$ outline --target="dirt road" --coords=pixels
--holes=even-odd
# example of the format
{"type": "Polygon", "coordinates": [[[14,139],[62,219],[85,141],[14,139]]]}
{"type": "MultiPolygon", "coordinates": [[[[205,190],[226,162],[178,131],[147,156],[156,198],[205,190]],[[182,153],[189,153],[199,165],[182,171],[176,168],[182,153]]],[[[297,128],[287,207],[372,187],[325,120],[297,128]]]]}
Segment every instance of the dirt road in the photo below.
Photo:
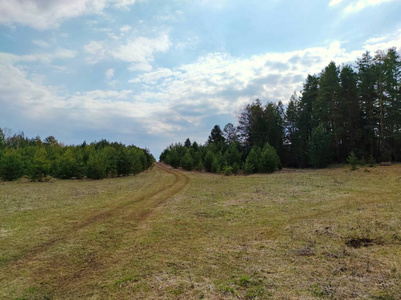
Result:
{"type": "MultiPolygon", "coordinates": [[[[149,171],[149,184],[136,193],[129,194],[117,201],[111,206],[91,214],[82,215],[81,221],[64,230],[62,234],[23,252],[20,256],[3,267],[3,271],[17,274],[21,274],[20,280],[25,282],[24,286],[40,286],[40,295],[46,297],[55,297],[67,289],[76,289],[80,286],[87,286],[91,280],[121,264],[129,258],[130,252],[134,247],[136,235],[145,225],[149,217],[159,208],[183,190],[188,184],[190,179],[185,173],[171,168],[161,163],[156,163],[153,169],[149,171]],[[164,179],[162,182],[152,182],[152,174],[162,174],[164,179]]],[[[8,284],[5,276],[0,282],[0,287],[8,284]]],[[[23,296],[19,291],[15,296],[23,296]]],[[[17,283],[21,287],[21,282],[17,283]]]]}

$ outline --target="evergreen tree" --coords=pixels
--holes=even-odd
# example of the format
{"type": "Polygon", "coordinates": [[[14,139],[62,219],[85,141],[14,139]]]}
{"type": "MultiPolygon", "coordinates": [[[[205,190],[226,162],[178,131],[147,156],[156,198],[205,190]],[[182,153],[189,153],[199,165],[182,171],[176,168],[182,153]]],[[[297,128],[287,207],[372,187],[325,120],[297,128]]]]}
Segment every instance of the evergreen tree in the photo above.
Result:
{"type": "Polygon", "coordinates": [[[41,181],[43,177],[49,174],[51,166],[51,162],[52,161],[48,160],[46,148],[38,146],[35,150],[32,161],[30,165],[30,169],[29,174],[32,179],[41,181]]]}
{"type": "Polygon", "coordinates": [[[377,117],[378,113],[377,108],[377,99],[375,86],[376,82],[376,69],[374,65],[373,59],[369,52],[363,54],[362,58],[357,60],[358,72],[358,86],[361,105],[362,119],[362,126],[364,133],[364,156],[371,155],[377,158],[377,153],[375,133],[377,130],[377,117]]]}
{"type": "Polygon", "coordinates": [[[263,149],[261,154],[261,158],[259,163],[260,165],[260,170],[258,171],[265,173],[271,173],[279,169],[280,167],[280,159],[276,151],[272,146],[267,143],[266,144],[263,149]]]}
{"type": "Polygon", "coordinates": [[[194,166],[194,162],[189,150],[188,150],[182,158],[181,157],[180,163],[180,167],[181,167],[185,170],[190,171],[192,170],[194,166]]]}
{"type": "Polygon", "coordinates": [[[190,148],[191,147],[191,143],[189,138],[187,138],[184,144],[184,145],[186,148],[190,148]]]}
{"type": "Polygon", "coordinates": [[[316,100],[318,96],[318,92],[319,80],[317,76],[313,75],[308,75],[305,83],[303,87],[301,98],[299,104],[299,118],[297,124],[298,129],[297,134],[294,140],[293,151],[298,154],[299,159],[299,163],[301,167],[306,167],[308,164],[308,146],[311,136],[313,128],[317,125],[313,118],[313,104],[316,100]]]}
{"type": "Polygon", "coordinates": [[[219,145],[219,146],[225,142],[225,139],[219,125],[215,125],[212,130],[208,139],[207,144],[212,144],[219,145]]]}
{"type": "Polygon", "coordinates": [[[0,175],[3,180],[9,181],[14,180],[20,178],[23,174],[24,170],[21,155],[13,148],[8,148],[4,153],[1,159],[0,164],[0,175]]]}
{"type": "Polygon", "coordinates": [[[207,172],[211,172],[212,168],[212,164],[214,160],[214,156],[212,152],[209,149],[206,154],[204,160],[204,165],[205,169],[207,172]]]}
{"type": "Polygon", "coordinates": [[[102,179],[106,177],[107,175],[108,164],[107,163],[102,156],[100,152],[95,152],[95,151],[90,154],[86,167],[86,175],[88,178],[95,179],[102,179]]]}
{"type": "Polygon", "coordinates": [[[224,128],[223,133],[224,131],[223,135],[225,139],[225,141],[229,144],[233,143],[238,141],[237,133],[235,128],[233,124],[232,123],[228,123],[224,128]]]}
{"type": "Polygon", "coordinates": [[[317,168],[322,168],[326,167],[329,163],[330,159],[330,143],[331,139],[330,135],[321,123],[320,125],[313,129],[311,139],[308,146],[309,154],[309,159],[312,167],[317,168]]]}
{"type": "Polygon", "coordinates": [[[344,157],[354,148],[358,153],[362,154],[362,149],[357,150],[362,143],[363,132],[362,130],[361,108],[358,97],[357,82],[357,74],[353,70],[351,66],[347,65],[341,69],[340,77],[341,85],[341,100],[343,103],[344,124],[343,122],[344,130],[340,136],[343,146],[341,156],[344,157]]]}
{"type": "Polygon", "coordinates": [[[254,146],[249,153],[246,159],[244,168],[244,172],[247,174],[257,173],[260,171],[261,167],[261,160],[262,152],[259,146],[254,146]]]}

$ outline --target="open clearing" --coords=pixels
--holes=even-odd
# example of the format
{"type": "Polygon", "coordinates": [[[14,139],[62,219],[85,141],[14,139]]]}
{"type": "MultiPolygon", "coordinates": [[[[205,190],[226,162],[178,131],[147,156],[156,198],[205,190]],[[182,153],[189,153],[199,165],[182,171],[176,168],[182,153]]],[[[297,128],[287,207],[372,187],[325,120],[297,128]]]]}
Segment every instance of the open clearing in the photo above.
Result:
{"type": "Polygon", "coordinates": [[[22,182],[0,183],[0,299],[234,299],[306,299],[321,298],[344,299],[354,298],[373,299],[400,299],[401,289],[401,166],[366,168],[351,172],[347,166],[320,170],[287,170],[268,175],[226,177],[217,175],[181,172],[157,163],[153,169],[136,176],[96,181],[71,180],[42,183],[26,183],[22,182]]]}

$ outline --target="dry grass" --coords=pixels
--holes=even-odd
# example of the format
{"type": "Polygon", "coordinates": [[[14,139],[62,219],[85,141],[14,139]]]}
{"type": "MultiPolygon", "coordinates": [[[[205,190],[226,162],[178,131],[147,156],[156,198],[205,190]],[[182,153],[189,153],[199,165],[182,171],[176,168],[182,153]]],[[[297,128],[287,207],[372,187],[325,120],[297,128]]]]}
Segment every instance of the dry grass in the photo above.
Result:
{"type": "Polygon", "coordinates": [[[95,299],[303,299],[325,298],[336,299],[401,299],[401,164],[389,167],[363,168],[356,171],[343,167],[312,171],[280,172],[274,174],[232,177],[193,173],[186,173],[156,168],[139,176],[98,181],[58,181],[54,183],[1,183],[0,188],[0,299],[76,299],[80,298],[95,299]]]}

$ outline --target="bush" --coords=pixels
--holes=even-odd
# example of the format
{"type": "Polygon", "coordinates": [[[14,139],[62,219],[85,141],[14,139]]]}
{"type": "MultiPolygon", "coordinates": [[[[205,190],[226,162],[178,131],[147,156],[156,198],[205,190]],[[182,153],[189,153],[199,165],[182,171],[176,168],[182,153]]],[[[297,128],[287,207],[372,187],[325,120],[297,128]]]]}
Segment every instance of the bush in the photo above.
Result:
{"type": "Polygon", "coordinates": [[[351,151],[349,157],[348,155],[347,161],[351,166],[351,170],[355,170],[357,169],[358,159],[353,151],[351,151]]]}
{"type": "Polygon", "coordinates": [[[196,171],[201,172],[204,170],[204,167],[201,161],[197,164],[196,169],[196,171]]]}
{"type": "Polygon", "coordinates": [[[244,168],[244,173],[247,175],[255,173],[255,167],[252,163],[247,160],[245,163],[244,168]]]}
{"type": "Polygon", "coordinates": [[[226,176],[230,176],[233,175],[233,168],[230,166],[226,166],[228,165],[224,166],[223,170],[223,174],[226,176]]]}
{"type": "Polygon", "coordinates": [[[240,166],[239,164],[235,162],[232,166],[232,171],[234,174],[238,174],[239,170],[240,170],[240,166]]]}

